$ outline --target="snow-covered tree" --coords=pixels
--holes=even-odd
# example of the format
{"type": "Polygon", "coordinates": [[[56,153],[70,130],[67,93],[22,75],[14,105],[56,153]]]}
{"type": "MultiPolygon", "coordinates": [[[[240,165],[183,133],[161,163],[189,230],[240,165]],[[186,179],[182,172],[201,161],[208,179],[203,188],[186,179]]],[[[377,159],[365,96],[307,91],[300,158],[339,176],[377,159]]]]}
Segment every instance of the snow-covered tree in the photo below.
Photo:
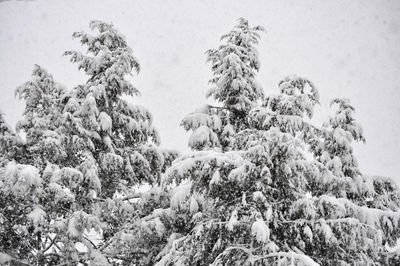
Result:
{"type": "Polygon", "coordinates": [[[139,93],[126,76],[133,70],[139,71],[139,65],[125,39],[111,24],[95,21],[89,25],[98,31],[95,36],[82,32],[73,34],[87,47],[87,53],[72,51],[66,52],[89,76],[88,81],[66,93],[44,69],[35,66],[33,80],[18,88],[18,94],[28,103],[20,127],[27,135],[26,143],[15,145],[20,141],[0,116],[0,145],[4,167],[0,168],[0,262],[21,265],[111,265],[305,265],[399,265],[400,257],[392,248],[400,236],[400,191],[390,179],[363,175],[358,167],[352,146],[353,141],[364,141],[361,127],[355,122],[354,109],[347,100],[335,99],[331,102],[337,107],[335,114],[320,128],[312,122],[314,106],[319,102],[318,90],[310,80],[296,76],[288,76],[279,83],[279,94],[265,97],[254,76],[260,65],[254,45],[258,43],[260,27],[251,28],[246,20],[240,18],[238,26],[221,38],[226,42],[218,48],[207,53],[213,72],[211,83],[216,86],[207,93],[216,102],[216,106],[208,106],[185,117],[182,122],[185,129],[193,131],[188,144],[193,150],[184,156],[157,147],[159,140],[148,111],[129,102],[126,98],[139,93]],[[136,188],[145,183],[152,185],[149,190],[141,192],[136,188]]]}
{"type": "Polygon", "coordinates": [[[99,21],[91,21],[90,28],[98,30],[98,35],[93,35],[83,32],[74,32],[74,37],[79,38],[82,44],[87,47],[87,55],[77,51],[68,51],[64,54],[71,56],[71,61],[78,64],[78,68],[83,70],[90,77],[86,84],[76,87],[72,92],[66,104],[65,110],[71,137],[69,143],[73,146],[78,146],[82,162],[88,157],[96,162],[98,169],[98,175],[102,185],[101,195],[109,197],[117,191],[124,192],[131,186],[142,182],[155,183],[159,182],[161,169],[163,165],[163,157],[157,146],[159,142],[158,134],[152,123],[152,116],[149,111],[142,107],[134,105],[128,101],[125,96],[133,96],[140,93],[126,77],[133,71],[139,72],[140,66],[123,36],[112,25],[99,21]]]}
{"type": "MultiPolygon", "coordinates": [[[[390,252],[388,246],[394,245],[400,233],[400,192],[393,182],[379,178],[358,175],[353,177],[346,174],[340,175],[311,155],[309,145],[301,132],[293,135],[289,128],[294,129],[304,122],[290,119],[283,124],[279,124],[265,129],[251,128],[236,133],[233,149],[229,152],[203,151],[184,156],[176,160],[165,176],[164,185],[174,187],[170,203],[170,208],[176,212],[175,216],[185,214],[186,229],[180,232],[180,238],[172,238],[157,265],[187,265],[193,263],[200,265],[380,265],[399,264],[399,257],[390,252]]],[[[274,113],[265,119],[266,123],[277,117],[274,113]]],[[[326,143],[331,140],[325,135],[314,137],[318,139],[326,137],[326,143]]],[[[252,116],[258,119],[249,124],[260,122],[258,116],[252,116]]],[[[322,130],[314,130],[315,134],[321,134],[322,130]]]]}
{"type": "MultiPolygon", "coordinates": [[[[159,140],[157,132],[152,124],[152,115],[144,108],[130,103],[129,97],[139,93],[126,76],[131,74],[132,70],[139,71],[139,65],[125,39],[112,25],[99,21],[92,21],[90,27],[99,31],[93,36],[83,32],[73,34],[87,47],[87,54],[71,51],[65,53],[89,75],[88,82],[69,91],[64,90],[47,71],[36,65],[31,79],[17,89],[17,95],[27,102],[23,117],[16,127],[27,135],[20,157],[11,155],[6,157],[7,165],[0,170],[0,218],[2,243],[0,247],[0,255],[7,253],[7,260],[30,265],[53,265],[57,264],[76,265],[80,263],[94,265],[106,265],[119,262],[113,254],[107,253],[108,259],[102,252],[114,234],[125,229],[127,225],[139,215],[140,210],[145,211],[155,205],[153,197],[146,203],[142,200],[138,204],[128,200],[137,197],[134,192],[142,183],[158,186],[161,175],[177,155],[174,151],[158,149],[159,140]]],[[[9,136],[13,136],[1,117],[1,147],[9,147],[9,136]]]]}
{"type": "MultiPolygon", "coordinates": [[[[333,100],[340,108],[327,125],[322,128],[315,127],[311,121],[314,107],[319,99],[317,88],[309,80],[295,76],[289,76],[279,83],[280,94],[267,97],[260,107],[254,98],[251,109],[246,114],[246,123],[233,131],[230,149],[208,150],[212,145],[197,147],[206,151],[192,152],[177,159],[167,171],[163,180],[164,187],[171,189],[170,209],[154,212],[152,217],[173,217],[164,224],[163,237],[168,242],[157,256],[157,265],[383,265],[399,263],[398,257],[389,252],[388,246],[394,245],[400,233],[399,191],[393,182],[379,178],[363,176],[357,168],[351,146],[352,140],[363,140],[361,128],[354,122],[353,109],[347,101],[333,100]],[[338,161],[339,171],[329,166],[332,159],[338,161]],[[172,221],[181,221],[182,227],[168,227],[172,221]]],[[[185,123],[197,120],[184,118],[185,123]]]]}
{"type": "Polygon", "coordinates": [[[211,63],[213,78],[209,81],[213,86],[207,93],[207,97],[210,97],[218,106],[207,105],[186,116],[182,121],[182,125],[187,131],[193,130],[189,140],[189,145],[192,149],[199,150],[208,149],[216,147],[228,151],[232,141],[232,137],[235,133],[247,127],[247,116],[258,100],[263,98],[263,90],[256,80],[255,76],[260,67],[256,46],[260,38],[259,32],[264,30],[261,26],[251,27],[246,19],[240,18],[236,26],[229,32],[221,37],[221,41],[225,41],[216,49],[207,50],[207,61],[211,63]]]}
{"type": "Polygon", "coordinates": [[[92,29],[98,29],[98,34],[94,36],[83,32],[74,33],[74,37],[80,38],[82,44],[86,46],[88,52],[85,56],[81,52],[71,51],[65,53],[71,56],[72,61],[78,63],[78,68],[84,70],[90,77],[86,84],[81,85],[74,89],[70,98],[66,103],[67,119],[70,139],[71,147],[76,146],[83,165],[82,169],[89,169],[89,173],[95,173],[101,184],[101,191],[97,191],[95,208],[106,225],[103,231],[104,243],[101,249],[111,258],[126,261],[130,256],[118,256],[119,249],[109,243],[115,243],[115,238],[126,229],[126,224],[134,222],[148,206],[143,207],[139,206],[143,200],[138,204],[130,198],[143,198],[143,195],[135,193],[134,188],[143,183],[157,186],[160,182],[161,173],[177,155],[170,151],[158,149],[159,139],[158,134],[152,123],[152,117],[149,111],[142,107],[132,104],[126,97],[140,94],[127,77],[132,70],[139,72],[140,66],[123,36],[110,24],[94,20],[90,25],[92,29]],[[116,191],[121,197],[112,198],[116,191]],[[96,166],[96,172],[92,171],[93,166],[96,166]]]}
{"type": "MultiPolygon", "coordinates": [[[[215,86],[210,89],[207,96],[213,98],[217,106],[208,105],[183,118],[182,125],[185,129],[193,131],[189,141],[189,146],[195,150],[221,149],[228,150],[233,146],[233,136],[235,132],[247,127],[248,122],[246,118],[251,109],[263,95],[262,90],[255,79],[255,74],[259,67],[258,53],[255,47],[259,39],[258,31],[262,31],[262,26],[250,27],[246,19],[240,19],[238,25],[221,39],[226,42],[217,49],[207,51],[208,60],[212,65],[213,77],[209,82],[215,86]]],[[[148,204],[148,201],[155,201],[151,213],[143,213],[141,219],[134,221],[129,231],[121,232],[106,251],[110,252],[117,250],[119,254],[123,254],[139,265],[152,265],[163,257],[169,250],[173,241],[182,236],[192,225],[190,218],[196,208],[197,202],[193,199],[190,204],[183,208],[180,202],[185,199],[190,187],[186,184],[170,189],[165,182],[161,191],[151,191],[157,196],[150,200],[149,195],[142,197],[143,204],[148,204]],[[171,204],[171,208],[166,208],[165,203],[171,204]],[[136,238],[137,234],[145,237],[136,238]],[[189,212],[189,205],[193,209],[189,212]],[[162,203],[157,199],[163,199],[162,203]]]]}
{"type": "MultiPolygon", "coordinates": [[[[2,229],[0,233],[1,239],[0,251],[8,253],[8,259],[12,265],[54,265],[61,262],[74,265],[80,261],[90,261],[92,252],[81,252],[74,247],[83,241],[83,246],[92,246],[87,241],[86,233],[93,229],[100,233],[100,219],[92,214],[88,203],[93,200],[93,193],[100,193],[100,184],[88,184],[88,172],[83,171],[82,166],[76,168],[66,155],[65,137],[63,129],[63,108],[64,90],[52,77],[48,72],[39,66],[35,66],[31,80],[18,87],[16,93],[20,98],[25,100],[26,105],[22,119],[17,123],[17,129],[24,132],[26,140],[15,147],[20,147],[12,156],[8,156],[8,164],[0,170],[0,219],[2,229]]],[[[21,138],[14,136],[17,140],[21,138]]]]}

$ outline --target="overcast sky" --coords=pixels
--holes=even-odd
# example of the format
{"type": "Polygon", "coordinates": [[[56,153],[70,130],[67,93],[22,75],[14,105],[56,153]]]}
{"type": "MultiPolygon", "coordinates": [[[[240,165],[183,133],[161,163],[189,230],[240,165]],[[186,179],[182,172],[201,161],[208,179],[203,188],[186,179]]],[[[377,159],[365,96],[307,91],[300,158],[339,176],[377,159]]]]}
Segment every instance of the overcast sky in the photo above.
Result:
{"type": "Polygon", "coordinates": [[[205,63],[205,50],[218,47],[220,36],[232,28],[239,17],[247,18],[252,25],[263,25],[267,31],[262,37],[259,47],[260,59],[262,64],[258,78],[266,93],[277,93],[277,84],[285,75],[294,74],[310,78],[320,90],[321,106],[317,108],[315,120],[319,125],[328,114],[329,100],[334,97],[349,97],[356,108],[356,116],[364,129],[367,145],[356,145],[356,153],[363,173],[390,176],[400,182],[400,1],[332,1],[265,1],[180,1],[66,0],[8,1],[0,0],[0,107],[10,124],[15,124],[22,112],[23,103],[14,97],[14,89],[29,79],[34,64],[39,64],[47,69],[57,81],[70,88],[85,81],[87,77],[61,54],[67,49],[80,49],[78,41],[71,38],[73,31],[88,30],[89,20],[100,19],[114,24],[126,37],[141,65],[143,71],[132,80],[141,91],[142,97],[133,101],[147,107],[153,114],[160,133],[163,147],[173,148],[183,151],[187,149],[187,135],[179,125],[183,116],[204,104],[208,81],[211,76],[210,66],[205,63]]]}

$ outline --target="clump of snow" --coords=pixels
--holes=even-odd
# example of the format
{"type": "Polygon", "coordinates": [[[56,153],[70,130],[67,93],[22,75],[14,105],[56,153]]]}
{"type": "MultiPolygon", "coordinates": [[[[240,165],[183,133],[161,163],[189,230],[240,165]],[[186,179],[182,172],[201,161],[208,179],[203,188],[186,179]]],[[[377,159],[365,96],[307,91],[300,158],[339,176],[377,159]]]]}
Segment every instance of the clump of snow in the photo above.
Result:
{"type": "Polygon", "coordinates": [[[329,243],[334,241],[335,239],[334,235],[331,228],[325,221],[326,220],[320,220],[320,222],[317,226],[318,231],[320,231],[324,237],[326,242],[329,243]]]}
{"type": "Polygon", "coordinates": [[[35,194],[37,193],[41,186],[42,179],[41,179],[39,174],[39,170],[33,166],[29,165],[18,164],[14,162],[11,162],[7,164],[5,171],[5,175],[0,175],[0,177],[3,177],[3,181],[6,187],[16,196],[20,197],[24,197],[28,195],[35,194]]]}
{"type": "Polygon", "coordinates": [[[268,208],[265,214],[265,218],[268,223],[272,218],[273,214],[273,210],[271,206],[269,207],[268,208]]]}
{"type": "Polygon", "coordinates": [[[300,214],[306,218],[307,219],[314,219],[317,215],[317,210],[314,204],[314,199],[302,198],[293,203],[289,211],[293,214],[291,215],[296,215],[300,214]]]}
{"type": "Polygon", "coordinates": [[[261,191],[257,191],[253,193],[253,200],[256,201],[261,201],[261,202],[265,201],[266,198],[265,197],[261,191]]]}
{"type": "Polygon", "coordinates": [[[313,236],[312,230],[311,230],[309,226],[305,226],[303,230],[303,232],[308,238],[310,242],[312,242],[313,236]]]}
{"type": "Polygon", "coordinates": [[[34,228],[34,232],[38,232],[41,231],[42,226],[46,224],[46,218],[45,220],[46,213],[40,206],[36,206],[33,211],[32,211],[26,216],[32,221],[34,228]]]}
{"type": "Polygon", "coordinates": [[[154,228],[158,236],[161,237],[163,236],[166,230],[166,229],[164,225],[161,221],[159,217],[156,217],[153,221],[154,228]]]}
{"type": "Polygon", "coordinates": [[[105,131],[106,132],[111,132],[112,126],[112,120],[110,116],[106,113],[105,112],[101,112],[99,115],[99,123],[101,130],[105,131]]]}
{"type": "Polygon", "coordinates": [[[238,223],[238,214],[236,208],[232,213],[230,218],[228,222],[226,223],[226,227],[229,231],[233,231],[235,225],[236,226],[238,223]]]}
{"type": "Polygon", "coordinates": [[[121,156],[114,153],[107,153],[101,156],[101,164],[104,169],[109,169],[110,172],[113,169],[117,170],[122,167],[123,163],[123,159],[121,156]]]}
{"type": "Polygon", "coordinates": [[[135,209],[130,203],[126,202],[122,202],[120,206],[121,211],[123,211],[127,213],[134,213],[135,209]]]}
{"type": "Polygon", "coordinates": [[[68,235],[72,237],[79,237],[82,232],[79,231],[78,226],[78,221],[76,217],[73,217],[69,220],[68,225],[68,235]]]}
{"type": "Polygon", "coordinates": [[[206,107],[196,110],[195,112],[188,115],[183,119],[181,125],[187,130],[191,129],[194,130],[203,126],[207,127],[214,130],[220,130],[222,125],[222,122],[219,116],[215,115],[210,115],[206,112],[208,112],[208,106],[204,106],[206,107]]]}
{"type": "Polygon", "coordinates": [[[192,185],[191,182],[186,182],[182,184],[173,189],[171,198],[170,203],[170,207],[173,209],[180,209],[185,208],[184,203],[185,203],[187,198],[190,194],[191,186],[192,185]]]}
{"type": "Polygon", "coordinates": [[[5,253],[0,252],[0,263],[1,265],[5,265],[13,260],[13,258],[9,255],[5,253]]]}
{"type": "Polygon", "coordinates": [[[187,178],[192,170],[196,169],[198,174],[201,174],[201,171],[198,171],[199,165],[200,164],[205,166],[204,170],[206,170],[206,166],[210,164],[210,162],[215,162],[217,167],[224,165],[232,165],[236,167],[240,166],[243,162],[243,158],[239,152],[227,152],[223,153],[218,151],[212,150],[207,151],[200,151],[194,152],[176,159],[172,165],[165,173],[163,179],[163,186],[168,185],[175,182],[179,182],[187,178]]]}
{"type": "Polygon", "coordinates": [[[269,241],[265,246],[267,250],[268,250],[272,252],[277,252],[279,251],[279,247],[278,246],[275,242],[271,241],[269,241]]]}
{"type": "Polygon", "coordinates": [[[56,203],[60,201],[69,202],[74,202],[75,200],[75,195],[72,193],[71,192],[69,188],[66,188],[56,183],[50,183],[48,186],[48,190],[53,193],[54,193],[54,200],[56,203]]]}
{"type": "Polygon", "coordinates": [[[308,191],[308,192],[305,193],[304,198],[309,199],[313,198],[312,197],[312,193],[308,191]]]}
{"type": "Polygon", "coordinates": [[[213,175],[209,183],[210,188],[211,186],[219,183],[221,179],[219,170],[216,170],[213,175]]]}
{"type": "Polygon", "coordinates": [[[109,263],[107,258],[98,251],[94,249],[90,252],[91,260],[89,266],[110,266],[111,264],[109,263]]]}
{"type": "Polygon", "coordinates": [[[85,213],[87,212],[81,211],[77,211],[72,214],[72,216],[68,222],[67,228],[67,232],[70,237],[80,239],[85,231],[89,231],[93,229],[98,232],[102,231],[101,230],[100,223],[98,217],[85,213]]]}
{"type": "Polygon", "coordinates": [[[201,224],[197,227],[196,232],[195,234],[196,238],[200,238],[203,234],[204,230],[204,228],[203,224],[201,224]]]}
{"type": "Polygon", "coordinates": [[[252,235],[256,238],[256,240],[260,242],[265,243],[268,241],[270,235],[270,231],[269,228],[261,218],[257,218],[255,222],[252,224],[251,231],[252,235]]]}
{"type": "Polygon", "coordinates": [[[61,169],[54,171],[53,175],[51,178],[51,182],[60,184],[65,186],[71,189],[74,188],[78,187],[83,181],[84,180],[83,175],[79,170],[69,167],[65,167],[61,169]]]}
{"type": "Polygon", "coordinates": [[[231,136],[235,134],[235,133],[234,129],[232,125],[228,123],[224,128],[222,134],[222,135],[227,136],[225,135],[230,136],[231,136]]]}
{"type": "Polygon", "coordinates": [[[172,233],[168,238],[167,243],[164,247],[156,257],[156,260],[163,258],[155,265],[167,265],[166,262],[169,261],[170,257],[167,255],[170,250],[174,251],[177,241],[182,238],[182,235],[178,233],[172,233]]]}
{"type": "Polygon", "coordinates": [[[235,181],[236,180],[241,180],[246,177],[246,173],[247,165],[242,165],[234,169],[230,172],[228,176],[229,180],[235,181]]]}
{"type": "Polygon", "coordinates": [[[97,169],[95,160],[92,158],[87,158],[79,167],[79,168],[83,175],[85,180],[85,182],[89,183],[89,188],[93,190],[96,194],[101,192],[101,184],[100,180],[98,176],[98,171],[97,169]]]}
{"type": "Polygon", "coordinates": [[[195,129],[189,139],[189,146],[194,149],[198,148],[199,147],[209,147],[218,146],[218,138],[216,134],[209,127],[205,126],[199,126],[201,127],[195,129]]]}
{"type": "Polygon", "coordinates": [[[192,196],[190,199],[190,204],[189,209],[191,213],[195,213],[198,212],[199,206],[197,200],[192,196]]]}

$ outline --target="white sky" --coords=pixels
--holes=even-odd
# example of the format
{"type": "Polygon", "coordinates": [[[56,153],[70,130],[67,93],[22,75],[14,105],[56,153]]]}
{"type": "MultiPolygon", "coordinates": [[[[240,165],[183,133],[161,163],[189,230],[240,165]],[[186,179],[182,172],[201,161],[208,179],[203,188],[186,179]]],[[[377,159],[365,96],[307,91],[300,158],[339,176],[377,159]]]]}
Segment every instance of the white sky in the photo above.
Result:
{"type": "Polygon", "coordinates": [[[329,100],[333,97],[349,97],[356,108],[358,121],[363,125],[367,141],[367,145],[356,145],[356,152],[363,173],[390,176],[400,182],[400,90],[400,1],[355,0],[351,1],[264,1],[180,1],[66,0],[8,1],[0,0],[0,107],[10,124],[15,124],[22,112],[23,103],[14,97],[14,89],[29,79],[34,63],[46,68],[56,80],[70,88],[85,81],[86,77],[68,59],[61,56],[64,51],[70,49],[80,49],[78,41],[71,38],[73,31],[88,30],[89,20],[100,19],[114,24],[126,37],[141,65],[143,71],[133,80],[143,96],[135,101],[147,107],[153,114],[164,147],[186,151],[187,135],[179,125],[183,116],[204,104],[210,76],[210,66],[205,64],[205,50],[218,47],[220,36],[232,28],[239,17],[247,18],[252,25],[262,24],[268,31],[263,35],[259,48],[262,66],[258,78],[267,93],[277,93],[277,84],[285,75],[296,74],[307,77],[314,82],[319,89],[321,97],[321,106],[316,109],[316,120],[319,124],[328,113],[329,100]]]}

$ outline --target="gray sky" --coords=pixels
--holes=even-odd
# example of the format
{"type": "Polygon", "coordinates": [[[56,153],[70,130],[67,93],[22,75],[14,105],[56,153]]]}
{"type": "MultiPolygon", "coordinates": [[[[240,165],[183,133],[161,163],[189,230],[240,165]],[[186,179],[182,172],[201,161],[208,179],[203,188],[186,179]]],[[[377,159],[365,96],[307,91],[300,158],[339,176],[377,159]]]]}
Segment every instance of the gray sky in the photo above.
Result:
{"type": "Polygon", "coordinates": [[[252,25],[262,24],[267,30],[258,46],[262,65],[258,78],[266,93],[277,93],[277,83],[287,74],[297,74],[313,81],[319,89],[321,97],[321,106],[316,109],[316,123],[320,123],[328,114],[329,100],[334,97],[349,97],[356,108],[356,116],[363,127],[367,141],[367,145],[356,145],[356,153],[363,173],[391,176],[400,183],[400,89],[400,1],[354,1],[264,1],[177,1],[70,0],[0,1],[0,107],[10,124],[15,124],[22,112],[23,103],[14,97],[14,89],[29,79],[34,63],[46,68],[56,80],[70,88],[86,80],[85,76],[77,71],[77,67],[61,56],[64,51],[70,49],[80,49],[78,41],[71,38],[73,31],[88,30],[89,20],[100,19],[114,24],[126,37],[141,65],[142,71],[133,81],[143,94],[136,102],[145,106],[152,112],[164,147],[186,151],[187,135],[179,125],[183,116],[204,104],[208,80],[211,76],[210,66],[205,64],[205,50],[218,47],[220,36],[232,28],[239,17],[247,18],[252,25]]]}

